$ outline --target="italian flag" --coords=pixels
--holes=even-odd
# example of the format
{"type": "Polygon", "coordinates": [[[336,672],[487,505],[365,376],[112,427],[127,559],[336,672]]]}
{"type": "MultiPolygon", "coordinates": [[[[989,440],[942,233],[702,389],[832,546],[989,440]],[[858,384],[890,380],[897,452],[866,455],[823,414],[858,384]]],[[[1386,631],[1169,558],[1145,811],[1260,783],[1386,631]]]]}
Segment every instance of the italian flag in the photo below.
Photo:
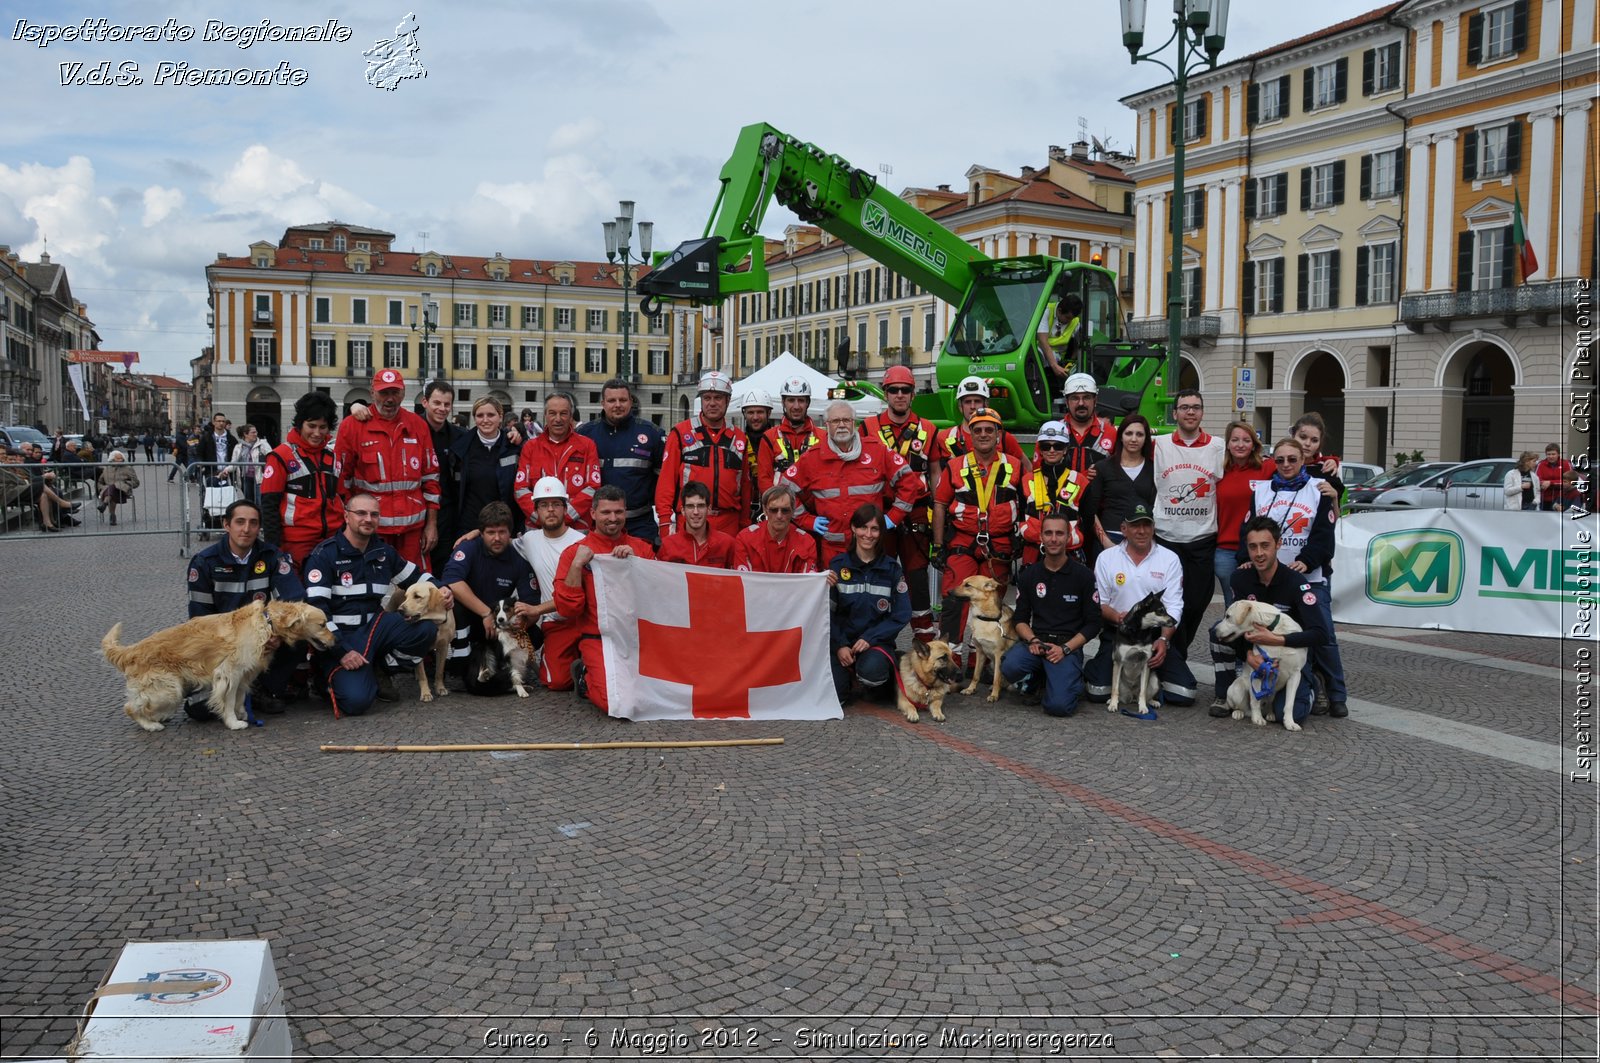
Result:
{"type": "Polygon", "coordinates": [[[1533,246],[1528,242],[1525,229],[1524,214],[1520,198],[1520,192],[1514,189],[1514,211],[1512,239],[1517,252],[1523,282],[1540,268],[1533,246]]]}

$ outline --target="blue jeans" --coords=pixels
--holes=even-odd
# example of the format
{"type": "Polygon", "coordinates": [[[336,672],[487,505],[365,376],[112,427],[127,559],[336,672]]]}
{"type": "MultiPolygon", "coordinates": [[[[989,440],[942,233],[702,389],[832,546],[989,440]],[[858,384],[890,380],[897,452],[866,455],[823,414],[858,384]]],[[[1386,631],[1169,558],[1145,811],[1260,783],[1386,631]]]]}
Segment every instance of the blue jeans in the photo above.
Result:
{"type": "Polygon", "coordinates": [[[1225,608],[1234,602],[1234,596],[1231,584],[1231,576],[1239,567],[1236,556],[1236,551],[1231,548],[1224,548],[1220,547],[1215,551],[1214,570],[1221,587],[1225,608]]]}
{"type": "Polygon", "coordinates": [[[1343,702],[1347,700],[1347,691],[1341,656],[1336,640],[1334,624],[1331,611],[1331,586],[1326,582],[1310,584],[1317,598],[1316,606],[1329,636],[1326,646],[1311,648],[1308,662],[1318,677],[1318,683],[1325,682],[1327,686],[1326,693],[1330,702],[1343,702]]]}
{"type": "Polygon", "coordinates": [[[1014,685],[1026,677],[1032,677],[1035,682],[1042,672],[1044,685],[1043,709],[1050,716],[1063,717],[1074,715],[1084,690],[1083,676],[1084,664],[1083,650],[1067,653],[1059,663],[1051,663],[1044,656],[1032,654],[1026,644],[1016,643],[1004,654],[1001,665],[1001,672],[1004,679],[1014,685]]]}

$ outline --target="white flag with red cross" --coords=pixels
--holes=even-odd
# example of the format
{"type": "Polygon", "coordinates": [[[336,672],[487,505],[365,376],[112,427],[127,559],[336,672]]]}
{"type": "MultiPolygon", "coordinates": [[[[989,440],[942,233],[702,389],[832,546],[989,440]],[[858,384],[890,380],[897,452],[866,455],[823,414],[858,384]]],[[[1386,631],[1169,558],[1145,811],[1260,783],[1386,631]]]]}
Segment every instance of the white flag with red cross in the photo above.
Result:
{"type": "Polygon", "coordinates": [[[772,574],[728,571],[632,558],[597,557],[592,565],[610,715],[637,721],[675,719],[821,720],[843,718],[831,675],[827,584],[824,574],[772,574]]]}

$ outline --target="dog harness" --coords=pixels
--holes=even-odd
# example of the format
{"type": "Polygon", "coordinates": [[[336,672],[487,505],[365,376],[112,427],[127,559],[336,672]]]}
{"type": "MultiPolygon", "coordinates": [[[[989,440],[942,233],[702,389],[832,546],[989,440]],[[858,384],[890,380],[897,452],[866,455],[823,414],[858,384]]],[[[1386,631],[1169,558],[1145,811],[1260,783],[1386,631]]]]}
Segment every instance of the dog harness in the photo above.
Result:
{"type": "Polygon", "coordinates": [[[870,648],[869,652],[876,652],[884,655],[889,661],[891,665],[891,672],[895,679],[898,689],[907,702],[920,712],[927,709],[928,705],[924,702],[919,702],[912,698],[906,688],[903,677],[898,666],[898,662],[892,654],[882,647],[876,646],[870,648]]]}

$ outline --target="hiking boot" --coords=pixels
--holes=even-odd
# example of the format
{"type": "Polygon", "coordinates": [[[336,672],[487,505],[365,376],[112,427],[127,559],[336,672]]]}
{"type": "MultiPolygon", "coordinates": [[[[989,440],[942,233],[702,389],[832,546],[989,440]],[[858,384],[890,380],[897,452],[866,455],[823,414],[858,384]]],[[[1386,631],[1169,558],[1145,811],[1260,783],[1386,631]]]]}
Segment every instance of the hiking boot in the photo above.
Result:
{"type": "Polygon", "coordinates": [[[1213,718],[1222,718],[1231,716],[1232,710],[1228,704],[1224,696],[1218,696],[1213,699],[1209,709],[1209,715],[1213,718]]]}
{"type": "Polygon", "coordinates": [[[1349,712],[1346,702],[1342,701],[1331,701],[1327,710],[1327,715],[1331,718],[1336,718],[1340,719],[1348,717],[1349,712]]]}

